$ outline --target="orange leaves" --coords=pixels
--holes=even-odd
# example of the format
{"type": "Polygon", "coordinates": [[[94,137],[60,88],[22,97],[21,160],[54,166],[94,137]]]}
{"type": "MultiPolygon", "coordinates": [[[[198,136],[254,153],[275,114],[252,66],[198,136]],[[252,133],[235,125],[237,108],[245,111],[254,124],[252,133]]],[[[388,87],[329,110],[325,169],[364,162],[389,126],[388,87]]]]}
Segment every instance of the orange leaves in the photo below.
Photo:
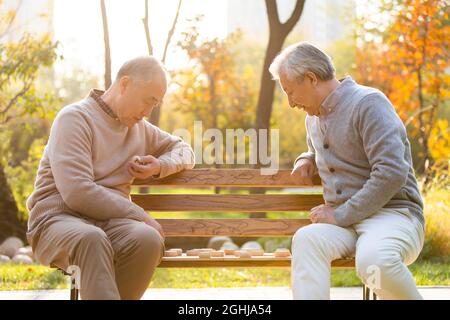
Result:
{"type": "Polygon", "coordinates": [[[450,157],[446,136],[437,134],[444,130],[444,122],[436,119],[439,109],[450,95],[450,76],[448,72],[450,65],[450,10],[446,0],[392,0],[390,10],[380,5],[379,11],[391,13],[391,19],[388,27],[374,31],[368,29],[359,32],[363,40],[365,33],[371,32],[382,38],[381,45],[375,41],[365,41],[357,47],[356,61],[357,63],[356,78],[361,83],[379,88],[390,98],[401,118],[408,124],[409,132],[414,138],[418,137],[423,149],[429,144],[431,156],[435,159],[445,156],[450,157]]]}
{"type": "Polygon", "coordinates": [[[450,129],[448,121],[445,119],[440,119],[436,121],[436,124],[431,131],[430,137],[428,141],[428,145],[432,156],[435,161],[448,161],[450,158],[450,129]]]}

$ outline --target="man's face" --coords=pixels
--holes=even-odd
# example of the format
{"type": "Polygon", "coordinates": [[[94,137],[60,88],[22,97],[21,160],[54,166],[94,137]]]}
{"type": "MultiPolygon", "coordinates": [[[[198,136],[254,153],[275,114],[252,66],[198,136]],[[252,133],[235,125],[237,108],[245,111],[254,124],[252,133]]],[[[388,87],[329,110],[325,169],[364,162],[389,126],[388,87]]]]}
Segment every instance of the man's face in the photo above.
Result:
{"type": "Polygon", "coordinates": [[[280,84],[283,90],[286,94],[288,98],[289,104],[291,108],[295,108],[302,109],[310,115],[310,116],[319,114],[319,108],[320,104],[317,103],[318,98],[318,94],[316,84],[315,86],[317,80],[313,77],[306,75],[303,80],[289,80],[284,73],[280,73],[279,77],[280,79],[280,84]]]}
{"type": "Polygon", "coordinates": [[[121,123],[130,128],[143,119],[143,117],[149,117],[154,107],[155,107],[161,104],[167,88],[165,77],[157,77],[150,82],[137,81],[125,76],[119,81],[120,94],[117,100],[117,115],[121,123]]]}

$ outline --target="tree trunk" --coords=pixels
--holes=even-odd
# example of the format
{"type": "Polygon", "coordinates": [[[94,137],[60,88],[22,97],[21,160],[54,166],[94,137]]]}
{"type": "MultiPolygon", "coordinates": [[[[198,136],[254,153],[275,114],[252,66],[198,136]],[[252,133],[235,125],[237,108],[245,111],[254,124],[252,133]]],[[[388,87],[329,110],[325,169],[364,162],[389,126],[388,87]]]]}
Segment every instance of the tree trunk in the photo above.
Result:
{"type": "Polygon", "coordinates": [[[265,0],[270,29],[269,42],[266,51],[262,73],[259,93],[257,105],[256,124],[256,129],[268,129],[270,125],[270,120],[272,109],[274,95],[275,83],[272,79],[268,69],[271,63],[279,52],[280,52],[285,40],[299,20],[303,10],[305,0],[297,0],[293,13],[285,23],[280,23],[276,1],[277,0],[265,0]]]}
{"type": "MultiPolygon", "coordinates": [[[[264,63],[262,73],[259,93],[256,111],[256,129],[269,129],[275,90],[275,83],[272,79],[269,69],[270,64],[281,50],[285,40],[299,20],[303,10],[305,0],[297,0],[293,13],[285,23],[281,23],[279,19],[278,10],[276,0],[265,0],[269,24],[269,40],[265,55],[264,63]]],[[[252,188],[250,191],[251,194],[263,194],[266,190],[258,188],[252,188]]],[[[250,213],[250,218],[265,217],[266,213],[250,213]]],[[[257,157],[258,161],[257,168],[261,167],[259,151],[257,157]]],[[[267,131],[268,135],[266,141],[271,137],[267,131]]]]}
{"type": "Polygon", "coordinates": [[[4,170],[4,168],[0,163],[0,243],[6,238],[11,236],[15,236],[21,238],[25,243],[27,242],[26,237],[27,224],[25,220],[20,219],[18,209],[14,198],[11,190],[7,182],[4,170]]]}
{"type": "Polygon", "coordinates": [[[279,32],[273,33],[271,31],[271,36],[269,42],[266,52],[261,79],[261,83],[259,93],[257,106],[256,123],[256,129],[268,129],[270,126],[270,121],[274,97],[275,87],[275,83],[272,79],[270,73],[268,69],[271,63],[275,57],[281,50],[284,40],[279,34],[279,32]]]}
{"type": "Polygon", "coordinates": [[[425,118],[426,114],[422,111],[425,108],[422,90],[423,87],[422,80],[421,68],[419,68],[417,72],[418,82],[418,93],[419,107],[421,111],[419,115],[419,124],[420,138],[419,140],[422,146],[423,154],[423,165],[421,169],[427,175],[429,165],[430,157],[429,158],[428,138],[425,126],[425,118]]]}
{"type": "MultiPolygon", "coordinates": [[[[171,28],[168,33],[165,44],[163,54],[161,61],[164,65],[167,56],[167,52],[177,24],[182,3],[182,0],[179,0],[176,12],[171,28]]],[[[150,35],[148,25],[148,4],[146,0],[146,5],[145,9],[146,11],[144,21],[144,26],[146,34],[148,47],[149,47],[149,54],[152,55],[154,50],[151,48],[150,35]]],[[[160,126],[159,125],[160,116],[163,105],[162,103],[159,107],[153,110],[150,116],[150,122],[156,126],[160,126]]]]}
{"type": "Polygon", "coordinates": [[[104,51],[105,59],[105,71],[104,78],[105,90],[109,88],[110,87],[112,82],[111,75],[111,60],[110,45],[109,34],[107,16],[105,4],[105,0],[101,0],[101,8],[103,27],[104,42],[105,52],[104,51]]]}
{"type": "Polygon", "coordinates": [[[144,25],[144,29],[146,37],[146,39],[148,54],[152,56],[153,54],[153,48],[150,36],[149,25],[148,6],[148,0],[145,0],[145,15],[143,19],[142,20],[144,25]]]}

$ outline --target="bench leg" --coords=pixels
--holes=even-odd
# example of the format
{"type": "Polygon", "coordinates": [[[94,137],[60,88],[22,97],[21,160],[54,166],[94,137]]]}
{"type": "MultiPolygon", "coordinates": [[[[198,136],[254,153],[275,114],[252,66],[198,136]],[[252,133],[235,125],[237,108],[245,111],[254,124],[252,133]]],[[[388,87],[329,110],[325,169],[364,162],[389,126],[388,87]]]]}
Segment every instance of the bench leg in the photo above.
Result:
{"type": "Polygon", "coordinates": [[[78,291],[79,291],[76,286],[76,281],[75,277],[71,276],[70,287],[70,300],[78,300],[78,291]]]}
{"type": "MultiPolygon", "coordinates": [[[[371,291],[369,287],[367,287],[364,283],[363,285],[363,300],[370,300],[370,293],[371,291]]],[[[372,300],[377,300],[377,296],[376,296],[375,292],[372,291],[372,300]]]]}

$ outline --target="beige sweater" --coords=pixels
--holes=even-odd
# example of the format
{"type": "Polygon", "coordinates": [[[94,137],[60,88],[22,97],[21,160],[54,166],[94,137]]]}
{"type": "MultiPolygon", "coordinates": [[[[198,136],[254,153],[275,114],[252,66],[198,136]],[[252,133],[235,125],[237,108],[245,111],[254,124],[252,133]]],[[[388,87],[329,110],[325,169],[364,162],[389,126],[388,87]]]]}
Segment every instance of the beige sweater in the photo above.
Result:
{"type": "Polygon", "coordinates": [[[143,209],[130,201],[130,189],[133,178],[126,169],[127,162],[134,156],[152,155],[161,160],[160,178],[194,166],[194,154],[190,146],[177,137],[173,136],[144,120],[140,121],[130,129],[120,123],[105,112],[91,96],[79,102],[65,107],[57,114],[51,129],[50,136],[39,165],[34,191],[27,200],[26,204],[29,211],[28,232],[29,242],[38,230],[37,226],[48,217],[65,212],[95,220],[106,220],[114,218],[128,218],[141,221],[146,213],[143,209]]]}

